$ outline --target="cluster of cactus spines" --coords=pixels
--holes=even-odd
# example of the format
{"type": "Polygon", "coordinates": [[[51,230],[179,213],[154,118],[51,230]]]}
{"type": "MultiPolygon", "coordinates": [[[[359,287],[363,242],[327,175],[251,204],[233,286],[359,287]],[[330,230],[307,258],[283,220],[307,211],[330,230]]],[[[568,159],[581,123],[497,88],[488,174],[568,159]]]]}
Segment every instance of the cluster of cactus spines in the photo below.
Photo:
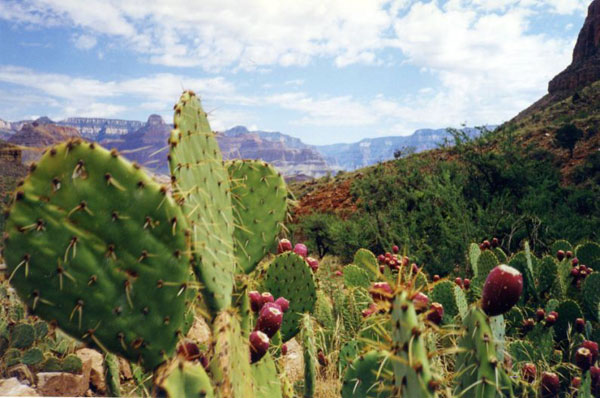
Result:
{"type": "Polygon", "coordinates": [[[433,376],[423,335],[425,331],[422,324],[418,319],[416,310],[408,291],[404,291],[394,298],[392,313],[392,339],[393,343],[391,360],[394,374],[393,387],[394,396],[411,397],[434,397],[439,386],[439,382],[433,376]]]}
{"type": "Polygon", "coordinates": [[[183,213],[189,221],[193,242],[189,255],[193,256],[194,269],[203,285],[204,296],[214,314],[231,306],[235,267],[234,242],[234,223],[231,191],[228,174],[222,162],[221,152],[214,134],[210,128],[206,115],[193,92],[185,91],[175,106],[174,125],[169,141],[170,148],[169,159],[175,198],[180,205],[183,213]]]}
{"type": "Polygon", "coordinates": [[[510,380],[497,356],[493,333],[487,316],[480,308],[472,307],[463,322],[464,331],[458,342],[459,352],[455,365],[456,381],[455,394],[467,397],[481,397],[512,396],[512,386],[510,380]]]}
{"type": "Polygon", "coordinates": [[[313,311],[316,299],[316,286],[312,272],[304,259],[298,255],[292,252],[285,252],[277,256],[268,266],[263,276],[263,284],[264,290],[268,291],[276,297],[284,297],[289,300],[290,306],[288,313],[284,318],[281,328],[281,335],[284,342],[294,337],[300,330],[300,322],[301,314],[313,311]]]}
{"type": "Polygon", "coordinates": [[[310,315],[304,314],[301,319],[302,333],[302,342],[304,354],[304,398],[311,398],[315,397],[317,374],[317,352],[315,342],[315,338],[310,315]]]}
{"type": "Polygon", "coordinates": [[[252,271],[263,257],[277,247],[277,237],[282,227],[282,222],[285,218],[287,207],[287,191],[284,179],[273,167],[264,162],[253,160],[238,160],[227,162],[226,166],[229,174],[232,193],[233,214],[236,225],[234,233],[234,243],[236,258],[241,271],[248,273],[252,271]]]}
{"type": "Polygon", "coordinates": [[[136,361],[141,358],[147,368],[153,368],[171,354],[179,336],[186,333],[185,312],[190,287],[190,274],[186,253],[185,218],[180,209],[168,195],[165,188],[152,181],[143,171],[114,152],[79,140],[73,140],[48,149],[16,193],[6,225],[5,256],[12,284],[31,311],[54,323],[73,336],[136,361]]]}

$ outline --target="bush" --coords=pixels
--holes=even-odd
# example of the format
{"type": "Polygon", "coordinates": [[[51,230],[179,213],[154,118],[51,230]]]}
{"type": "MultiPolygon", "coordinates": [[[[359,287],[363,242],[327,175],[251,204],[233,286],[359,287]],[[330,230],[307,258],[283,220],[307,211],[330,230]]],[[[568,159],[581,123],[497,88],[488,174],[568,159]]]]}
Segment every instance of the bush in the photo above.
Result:
{"type": "Polygon", "coordinates": [[[569,150],[571,159],[573,156],[573,151],[576,144],[584,135],[583,131],[578,128],[572,124],[567,124],[562,127],[556,131],[555,135],[555,139],[558,146],[569,150]]]}

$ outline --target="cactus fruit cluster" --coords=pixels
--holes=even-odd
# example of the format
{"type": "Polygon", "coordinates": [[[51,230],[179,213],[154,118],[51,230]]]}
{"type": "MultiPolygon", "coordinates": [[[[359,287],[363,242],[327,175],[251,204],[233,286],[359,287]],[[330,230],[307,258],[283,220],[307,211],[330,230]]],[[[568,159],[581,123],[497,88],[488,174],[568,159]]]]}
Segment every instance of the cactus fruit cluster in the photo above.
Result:
{"type": "Polygon", "coordinates": [[[18,363],[35,369],[79,371],[80,367],[60,331],[104,352],[107,385],[111,394],[120,395],[119,356],[131,362],[143,394],[228,398],[317,397],[323,378],[337,378],[342,398],[398,397],[600,397],[600,370],[598,359],[600,328],[600,245],[586,240],[577,245],[558,240],[539,258],[525,242],[521,251],[509,254],[502,249],[505,239],[494,238],[470,245],[451,276],[429,275],[426,265],[395,244],[379,256],[360,248],[348,265],[310,257],[307,245],[283,238],[290,197],[283,177],[263,161],[223,161],[218,144],[195,94],[186,90],[175,107],[174,126],[168,142],[171,185],[162,187],[138,166],[125,160],[119,153],[82,140],[71,140],[48,149],[17,189],[8,208],[3,244],[7,278],[25,306],[11,298],[6,287],[0,287],[3,303],[0,324],[1,370],[18,363]],[[304,358],[303,377],[292,384],[283,367],[296,338],[304,358]],[[195,319],[202,317],[210,330],[210,341],[204,346],[186,336],[195,319]]]}

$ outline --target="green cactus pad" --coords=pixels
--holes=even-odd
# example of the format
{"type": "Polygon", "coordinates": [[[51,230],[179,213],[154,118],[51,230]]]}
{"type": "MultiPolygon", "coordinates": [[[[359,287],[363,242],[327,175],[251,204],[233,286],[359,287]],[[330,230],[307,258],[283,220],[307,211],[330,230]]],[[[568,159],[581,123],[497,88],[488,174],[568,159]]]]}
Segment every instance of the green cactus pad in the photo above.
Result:
{"type": "Polygon", "coordinates": [[[586,314],[586,317],[597,321],[600,320],[599,314],[600,308],[600,272],[593,272],[592,274],[587,276],[584,281],[582,289],[583,306],[586,314]]]}
{"type": "Polygon", "coordinates": [[[220,313],[216,318],[213,324],[214,348],[214,355],[210,364],[210,368],[215,386],[215,396],[219,398],[230,398],[245,397],[252,398],[253,384],[251,375],[250,358],[250,350],[248,340],[242,336],[240,323],[237,317],[232,310],[227,310],[220,313]]]}
{"type": "Polygon", "coordinates": [[[478,287],[482,287],[490,271],[499,264],[498,259],[492,250],[484,250],[480,255],[477,262],[477,273],[473,281],[473,284],[478,287]]]}
{"type": "Polygon", "coordinates": [[[516,340],[509,343],[507,347],[507,350],[510,355],[512,360],[514,364],[525,362],[535,362],[542,359],[537,352],[532,343],[525,340],[516,340]]]}
{"type": "Polygon", "coordinates": [[[538,284],[538,288],[537,289],[539,294],[547,293],[552,287],[555,283],[556,279],[558,275],[558,265],[554,258],[550,256],[544,256],[539,262],[538,284]]]}
{"type": "Polygon", "coordinates": [[[368,289],[371,284],[370,276],[369,272],[362,268],[358,266],[353,264],[346,265],[343,270],[344,284],[347,288],[355,287],[360,287],[368,289]]]}
{"type": "Polygon", "coordinates": [[[304,353],[304,398],[312,398],[315,396],[316,382],[317,353],[316,351],[315,338],[312,326],[311,319],[309,314],[304,314],[301,319],[302,329],[302,342],[304,353]]]}
{"type": "Polygon", "coordinates": [[[360,345],[358,341],[353,340],[347,342],[340,348],[338,360],[338,374],[344,374],[347,367],[358,355],[360,351],[360,345]]]}
{"type": "Polygon", "coordinates": [[[343,398],[385,398],[390,396],[391,388],[388,381],[391,380],[391,363],[388,359],[391,354],[378,351],[371,351],[358,357],[348,366],[344,375],[341,394],[343,398]]]}
{"type": "Polygon", "coordinates": [[[438,384],[434,380],[425,343],[422,326],[419,321],[412,301],[408,297],[408,292],[404,291],[394,299],[392,311],[392,333],[393,349],[391,359],[394,375],[394,396],[398,396],[410,398],[423,398],[436,396],[434,385],[438,384]]]}
{"type": "Polygon", "coordinates": [[[49,329],[47,323],[43,321],[38,321],[32,326],[34,326],[35,334],[35,338],[36,340],[40,340],[44,338],[48,333],[49,329]]]}
{"type": "Polygon", "coordinates": [[[461,319],[463,319],[466,317],[468,310],[468,303],[463,289],[459,286],[455,284],[453,291],[454,295],[455,302],[458,314],[460,315],[461,319]]]}
{"type": "Polygon", "coordinates": [[[557,320],[554,326],[555,336],[555,340],[565,340],[568,336],[568,332],[569,328],[573,328],[575,324],[575,320],[582,317],[582,312],[580,307],[575,301],[571,300],[562,301],[556,309],[559,315],[557,320]]]}
{"type": "Polygon", "coordinates": [[[275,298],[280,297],[285,297],[290,303],[289,310],[284,314],[282,326],[280,330],[284,342],[294,337],[300,329],[299,323],[302,313],[313,312],[316,300],[316,285],[313,277],[312,272],[304,259],[293,252],[287,252],[276,256],[272,263],[268,265],[264,275],[264,291],[270,292],[275,298]]]}
{"type": "Polygon", "coordinates": [[[7,349],[3,356],[1,361],[0,364],[1,365],[7,368],[22,362],[21,361],[22,355],[21,350],[14,348],[11,348],[7,349]]]}
{"type": "Polygon", "coordinates": [[[70,373],[74,373],[76,374],[81,373],[83,365],[81,359],[77,356],[73,354],[69,354],[62,360],[61,369],[62,371],[70,373]]]}
{"type": "Polygon", "coordinates": [[[25,323],[19,323],[14,325],[10,332],[10,346],[14,348],[23,349],[30,347],[33,343],[35,339],[35,330],[33,326],[29,324],[25,323]]]}
{"type": "Polygon", "coordinates": [[[61,362],[58,358],[54,357],[49,357],[44,360],[44,361],[40,369],[44,372],[59,372],[62,370],[62,366],[61,362]]]}
{"type": "Polygon", "coordinates": [[[600,244],[593,242],[585,242],[577,246],[575,250],[575,255],[579,260],[580,264],[583,264],[594,269],[598,268],[600,271],[600,244]]]}
{"type": "Polygon", "coordinates": [[[193,241],[192,249],[195,261],[195,270],[204,287],[203,293],[210,308],[216,313],[230,306],[232,301],[231,297],[234,283],[235,260],[233,239],[234,227],[229,177],[222,163],[222,156],[214,134],[211,130],[205,113],[194,93],[186,90],[175,107],[174,126],[169,140],[170,146],[169,162],[175,189],[175,195],[191,225],[193,241]]]}
{"type": "Polygon", "coordinates": [[[44,358],[42,350],[40,348],[34,347],[35,348],[31,348],[23,353],[22,358],[22,363],[26,365],[36,365],[42,362],[44,358]]]}
{"type": "Polygon", "coordinates": [[[275,364],[270,354],[268,352],[261,360],[251,366],[252,374],[254,381],[254,394],[256,398],[282,398],[282,388],[275,364]]]}
{"type": "Polygon", "coordinates": [[[458,308],[456,302],[454,290],[455,286],[458,286],[455,283],[447,280],[442,280],[434,285],[431,295],[432,302],[436,302],[442,304],[444,311],[443,323],[447,324],[451,323],[453,318],[458,314],[458,308]]]}
{"type": "Polygon", "coordinates": [[[361,288],[348,289],[345,295],[343,295],[343,301],[339,310],[345,330],[350,337],[354,336],[360,331],[363,318],[362,315],[362,311],[368,307],[372,301],[367,291],[361,288]]]}
{"type": "Polygon", "coordinates": [[[361,248],[355,253],[353,261],[354,264],[368,272],[372,280],[376,278],[379,273],[379,267],[377,259],[373,253],[367,249],[361,248]]]}
{"type": "Polygon", "coordinates": [[[244,273],[248,273],[252,271],[263,257],[277,247],[277,237],[285,220],[287,208],[287,189],[283,177],[271,166],[265,162],[254,160],[238,160],[225,163],[229,174],[232,193],[233,214],[236,225],[234,233],[235,252],[238,265],[244,273]]]}
{"type": "Polygon", "coordinates": [[[510,258],[508,265],[518,270],[523,276],[523,293],[520,298],[519,304],[523,304],[526,299],[534,293],[536,293],[534,277],[533,270],[529,268],[528,263],[528,257],[525,252],[519,252],[514,255],[510,258]]]}
{"type": "Polygon", "coordinates": [[[468,252],[469,262],[471,267],[472,273],[474,277],[478,275],[478,272],[477,263],[482,251],[477,243],[471,243],[469,246],[469,254],[468,252]]]}
{"type": "Polygon", "coordinates": [[[180,360],[175,360],[166,371],[167,375],[159,382],[159,386],[166,392],[167,396],[171,398],[188,397],[211,398],[215,397],[209,376],[206,373],[202,365],[180,360]]]}
{"type": "Polygon", "coordinates": [[[314,309],[314,316],[318,323],[325,329],[325,333],[333,333],[335,329],[335,320],[333,312],[333,307],[328,297],[322,291],[318,290],[317,293],[317,298],[314,309]]]}
{"type": "Polygon", "coordinates": [[[570,242],[569,242],[565,240],[556,240],[552,245],[550,250],[550,254],[554,256],[556,255],[559,250],[562,250],[566,252],[569,251],[573,251],[573,247],[570,242]]]}
{"type": "Polygon", "coordinates": [[[508,261],[508,257],[504,251],[499,247],[497,247],[493,249],[493,251],[497,258],[499,262],[500,263],[504,264],[505,263],[508,261]]]}
{"type": "Polygon", "coordinates": [[[119,360],[117,356],[111,353],[106,353],[104,356],[104,366],[106,370],[106,383],[109,396],[117,397],[121,397],[120,371],[119,360]]]}
{"type": "Polygon", "coordinates": [[[189,263],[186,256],[185,219],[180,209],[161,187],[136,166],[128,162],[114,151],[110,152],[92,143],[70,141],[48,150],[17,192],[7,223],[8,238],[5,243],[5,257],[13,284],[30,309],[47,321],[53,321],[67,333],[135,361],[141,359],[146,367],[153,368],[174,351],[178,332],[184,332],[185,294],[181,294],[190,279],[189,263]]]}

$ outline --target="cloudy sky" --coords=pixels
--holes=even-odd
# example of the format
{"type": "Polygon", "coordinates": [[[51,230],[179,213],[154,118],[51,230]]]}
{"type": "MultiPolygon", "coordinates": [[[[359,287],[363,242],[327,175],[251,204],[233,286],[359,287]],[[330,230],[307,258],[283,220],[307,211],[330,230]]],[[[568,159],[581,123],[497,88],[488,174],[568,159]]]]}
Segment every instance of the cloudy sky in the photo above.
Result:
{"type": "Polygon", "coordinates": [[[504,122],[546,93],[548,80],[570,63],[572,49],[591,0],[168,0],[0,0],[0,118],[12,121],[47,115],[56,120],[76,116],[145,120],[155,112],[172,121],[172,107],[182,89],[192,89],[201,97],[215,131],[238,125],[294,135],[311,144],[357,141],[366,137],[410,134],[417,128],[491,124],[504,122]]]}

